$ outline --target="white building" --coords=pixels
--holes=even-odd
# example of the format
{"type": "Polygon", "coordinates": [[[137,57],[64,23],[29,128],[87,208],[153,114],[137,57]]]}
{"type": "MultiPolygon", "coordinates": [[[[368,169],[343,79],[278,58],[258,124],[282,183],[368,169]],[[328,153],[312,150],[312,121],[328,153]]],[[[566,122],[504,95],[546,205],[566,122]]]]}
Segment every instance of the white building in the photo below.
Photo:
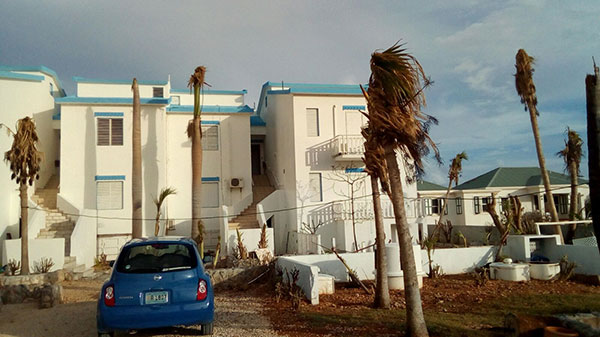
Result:
{"type": "MultiPolygon", "coordinates": [[[[77,78],[77,95],[56,99],[60,105],[61,153],[60,188],[58,207],[71,213],[91,212],[96,223],[98,243],[97,252],[114,256],[122,244],[131,237],[131,230],[132,104],[131,81],[111,81],[77,78]]],[[[193,117],[193,94],[188,90],[172,90],[170,81],[139,82],[141,109],[143,192],[143,236],[153,236],[156,210],[153,200],[163,187],[174,187],[178,194],[166,198],[162,217],[169,219],[170,235],[189,235],[191,228],[191,143],[186,134],[187,124],[193,117]]],[[[245,91],[229,91],[205,90],[203,96],[202,118],[203,140],[203,214],[208,248],[214,248],[220,232],[222,214],[238,214],[252,203],[252,184],[233,188],[230,182],[234,179],[251,182],[250,155],[250,116],[254,110],[244,104],[245,91]]]]}
{"type": "MultiPolygon", "coordinates": [[[[356,228],[356,240],[360,249],[374,243],[375,233],[369,177],[363,171],[363,138],[360,134],[362,125],[367,122],[361,111],[366,111],[366,102],[358,85],[301,84],[297,83],[268,82],[263,85],[257,110],[258,117],[266,123],[263,144],[264,169],[281,194],[280,203],[271,207],[290,210],[279,214],[273,223],[275,234],[275,249],[278,254],[304,252],[303,233],[307,233],[306,227],[319,227],[315,232],[321,235],[322,246],[331,247],[333,238],[339,250],[354,251],[354,235],[352,223],[352,210],[354,205],[354,221],[356,228]],[[354,183],[354,198],[349,182],[361,178],[365,178],[354,183]]],[[[407,213],[416,240],[414,201],[416,197],[416,184],[406,184],[404,189],[407,200],[407,213]]],[[[397,241],[392,209],[388,198],[383,197],[386,236],[389,240],[397,241]]],[[[256,139],[257,145],[262,140],[256,139]]]]}
{"type": "MultiPolygon", "coordinates": [[[[54,100],[65,95],[62,85],[54,71],[43,66],[33,67],[22,67],[0,66],[0,122],[16,133],[16,121],[28,115],[34,119],[38,135],[40,139],[38,149],[44,153],[44,160],[41,167],[40,177],[28,191],[30,197],[37,187],[46,185],[49,179],[58,172],[59,148],[58,131],[54,128],[53,117],[57,111],[54,100]]],[[[3,162],[0,166],[0,225],[0,245],[3,246],[8,234],[13,238],[19,238],[20,204],[18,186],[15,181],[10,179],[11,173],[9,166],[3,162]]],[[[10,149],[14,138],[8,135],[4,130],[0,130],[0,154],[3,160],[4,153],[10,149]]]]}
{"type": "MultiPolygon", "coordinates": [[[[499,167],[452,188],[449,198],[447,211],[443,218],[450,220],[454,226],[492,226],[493,222],[489,214],[485,210],[491,202],[491,195],[496,194],[496,210],[500,215],[509,196],[519,196],[524,212],[539,211],[544,214],[548,211],[545,199],[545,191],[541,177],[539,167],[499,167]]],[[[425,219],[426,224],[431,225],[435,224],[441,211],[446,191],[445,187],[429,183],[420,183],[418,192],[420,200],[419,215],[425,219]]],[[[555,204],[560,220],[568,220],[569,216],[570,188],[570,179],[568,175],[549,171],[551,187],[555,204]]],[[[578,196],[578,203],[582,208],[589,193],[589,187],[586,180],[579,179],[578,196]]]]}

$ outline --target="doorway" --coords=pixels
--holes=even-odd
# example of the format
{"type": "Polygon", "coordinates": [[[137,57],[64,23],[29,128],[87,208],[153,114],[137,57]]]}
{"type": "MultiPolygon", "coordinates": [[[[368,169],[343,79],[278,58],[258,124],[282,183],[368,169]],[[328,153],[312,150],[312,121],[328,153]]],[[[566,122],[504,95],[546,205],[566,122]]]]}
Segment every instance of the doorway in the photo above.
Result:
{"type": "Polygon", "coordinates": [[[260,175],[261,173],[261,148],[260,144],[251,144],[251,157],[252,175],[260,175]]]}

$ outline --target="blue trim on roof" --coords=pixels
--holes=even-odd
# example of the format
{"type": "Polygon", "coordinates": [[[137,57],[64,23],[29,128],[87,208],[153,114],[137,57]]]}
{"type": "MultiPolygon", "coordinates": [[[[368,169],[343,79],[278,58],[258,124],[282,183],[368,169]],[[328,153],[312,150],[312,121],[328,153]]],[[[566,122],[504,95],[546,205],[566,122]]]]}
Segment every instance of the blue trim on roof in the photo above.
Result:
{"type": "Polygon", "coordinates": [[[31,81],[40,82],[44,80],[44,77],[42,76],[25,74],[21,73],[17,73],[9,71],[0,71],[0,78],[14,79],[18,80],[31,81]]]}
{"type": "MultiPolygon", "coordinates": [[[[209,105],[203,105],[201,108],[203,113],[252,113],[255,111],[247,105],[239,106],[231,106],[209,105]]],[[[172,105],[166,108],[168,112],[193,112],[193,105],[172,105]]]]}
{"type": "Polygon", "coordinates": [[[118,180],[125,180],[126,175],[96,175],[95,177],[95,181],[101,181],[118,180]]]}
{"type": "MultiPolygon", "coordinates": [[[[56,72],[53,70],[42,65],[38,66],[12,66],[0,65],[0,71],[6,71],[13,72],[11,71],[32,72],[40,72],[45,74],[53,78],[58,87],[58,91],[62,96],[66,96],[66,93],[60,80],[56,72]]],[[[31,76],[36,76],[35,74],[31,76]]]]}
{"type": "Polygon", "coordinates": [[[213,182],[217,181],[216,182],[220,181],[220,178],[218,177],[202,177],[201,181],[204,182],[213,182]]]}
{"type": "MultiPolygon", "coordinates": [[[[96,104],[105,104],[128,105],[133,105],[133,98],[109,97],[86,97],[68,96],[66,97],[58,98],[54,101],[58,104],[73,103],[96,104]]],[[[166,105],[170,104],[170,98],[140,98],[140,104],[145,105],[166,105]]]]}
{"type": "MultiPolygon", "coordinates": [[[[247,94],[247,90],[246,89],[240,90],[217,90],[203,89],[203,93],[209,95],[242,95],[247,94]]],[[[189,90],[191,89],[171,89],[171,93],[177,93],[194,94],[189,90]]]]}
{"type": "MultiPolygon", "coordinates": [[[[73,81],[77,83],[92,83],[115,84],[126,84],[131,85],[134,79],[128,80],[119,80],[97,79],[93,79],[74,76],[73,81]]],[[[138,80],[138,85],[150,85],[163,86],[168,84],[168,81],[142,81],[138,80]]]]}
{"type": "Polygon", "coordinates": [[[345,171],[345,173],[360,173],[365,172],[365,168],[346,168],[345,171]]]}
{"type": "Polygon", "coordinates": [[[250,118],[250,125],[253,126],[266,126],[266,123],[260,116],[256,115],[251,115],[250,118]]]}
{"type": "Polygon", "coordinates": [[[343,105],[342,108],[342,110],[364,110],[366,109],[365,105],[343,105]]]}
{"type": "Polygon", "coordinates": [[[201,124],[204,125],[219,125],[220,123],[220,121],[201,121],[201,124]]]}
{"type": "Polygon", "coordinates": [[[121,112],[95,112],[94,115],[96,117],[123,117],[125,113],[121,112]]]}

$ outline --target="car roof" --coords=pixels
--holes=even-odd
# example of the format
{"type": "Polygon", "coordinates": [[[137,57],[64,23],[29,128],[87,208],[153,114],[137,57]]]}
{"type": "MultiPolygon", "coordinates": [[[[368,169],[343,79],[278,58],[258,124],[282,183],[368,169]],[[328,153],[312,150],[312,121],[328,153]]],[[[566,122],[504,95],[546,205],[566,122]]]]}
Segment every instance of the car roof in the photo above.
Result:
{"type": "Polygon", "coordinates": [[[123,246],[123,248],[131,246],[135,246],[140,245],[158,243],[182,243],[191,244],[195,245],[195,242],[191,238],[182,236],[163,236],[159,237],[150,237],[136,238],[129,241],[123,246]]]}

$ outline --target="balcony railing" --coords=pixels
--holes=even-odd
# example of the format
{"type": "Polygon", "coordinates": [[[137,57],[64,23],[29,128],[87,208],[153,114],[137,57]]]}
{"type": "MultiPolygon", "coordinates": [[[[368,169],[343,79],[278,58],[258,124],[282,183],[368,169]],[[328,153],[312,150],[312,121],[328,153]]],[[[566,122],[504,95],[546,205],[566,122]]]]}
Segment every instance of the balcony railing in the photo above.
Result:
{"type": "Polygon", "coordinates": [[[362,158],[364,151],[364,138],[360,135],[338,135],[333,139],[332,144],[332,156],[337,160],[359,160],[362,158]]]}
{"type": "MultiPolygon", "coordinates": [[[[373,203],[370,197],[358,200],[354,200],[354,219],[360,221],[374,219],[373,203]]],[[[333,218],[336,220],[352,220],[352,200],[345,200],[347,201],[334,202],[332,206],[333,212],[333,218]]],[[[394,218],[393,206],[390,200],[382,197],[381,202],[383,217],[387,219],[394,218]]],[[[414,202],[405,200],[405,209],[407,217],[414,217],[414,202]]]]}

